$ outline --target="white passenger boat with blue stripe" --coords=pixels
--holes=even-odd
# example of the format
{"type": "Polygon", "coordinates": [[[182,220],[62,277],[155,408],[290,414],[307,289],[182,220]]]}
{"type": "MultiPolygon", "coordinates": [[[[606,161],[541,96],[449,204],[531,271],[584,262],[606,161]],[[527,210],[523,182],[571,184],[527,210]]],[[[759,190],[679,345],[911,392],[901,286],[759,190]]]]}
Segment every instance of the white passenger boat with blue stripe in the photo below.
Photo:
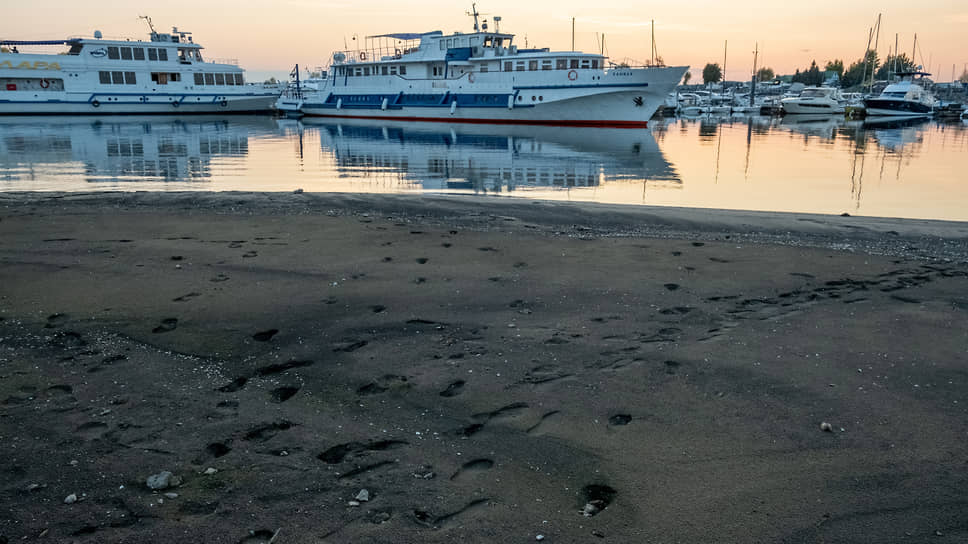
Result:
{"type": "Polygon", "coordinates": [[[75,38],[41,41],[0,41],[0,114],[144,114],[258,112],[270,110],[279,93],[260,85],[247,85],[244,80],[244,71],[233,61],[205,62],[202,57],[202,47],[194,42],[190,33],[173,29],[171,34],[155,32],[152,27],[149,41],[135,41],[120,39],[103,39],[99,31],[93,38],[75,38]],[[35,53],[19,52],[21,48],[35,49],[41,46],[59,47],[64,51],[35,53]]]}
{"type": "Polygon", "coordinates": [[[441,32],[390,34],[367,37],[365,48],[334,53],[325,84],[313,92],[290,88],[277,103],[278,110],[291,114],[322,117],[445,122],[646,128],[648,121],[679,82],[688,67],[668,67],[661,65],[634,67],[612,65],[604,55],[574,51],[554,52],[547,49],[520,49],[513,43],[514,35],[499,32],[500,17],[494,17],[495,31],[489,31],[486,19],[481,26],[474,11],[474,32],[445,35],[441,32]]]}

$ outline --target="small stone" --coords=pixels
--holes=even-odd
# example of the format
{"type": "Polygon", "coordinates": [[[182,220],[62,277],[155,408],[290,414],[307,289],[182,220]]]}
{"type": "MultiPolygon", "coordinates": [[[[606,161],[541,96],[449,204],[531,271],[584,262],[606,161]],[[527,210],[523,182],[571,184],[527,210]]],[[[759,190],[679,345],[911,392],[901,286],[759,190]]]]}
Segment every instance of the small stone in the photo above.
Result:
{"type": "Polygon", "coordinates": [[[70,466],[76,466],[80,463],[76,460],[71,460],[69,463],[70,466]]]}
{"type": "Polygon", "coordinates": [[[587,517],[591,517],[595,515],[600,511],[599,507],[592,503],[586,503],[581,512],[583,516],[587,517]]]}
{"type": "Polygon", "coordinates": [[[176,269],[180,269],[182,268],[180,264],[177,264],[173,267],[176,269]]]}
{"type": "Polygon", "coordinates": [[[77,498],[76,494],[72,493],[66,497],[65,498],[63,502],[66,504],[72,504],[76,502],[77,502],[77,498]]]}
{"type": "Polygon", "coordinates": [[[536,541],[541,541],[545,539],[545,536],[542,534],[538,534],[535,538],[536,541]]]}
{"type": "Polygon", "coordinates": [[[831,424],[827,422],[822,422],[820,425],[820,429],[824,432],[833,432],[833,428],[831,424]]]}
{"type": "Polygon", "coordinates": [[[288,451],[284,450],[283,450],[278,454],[281,456],[287,456],[289,455],[288,451]]]}
{"type": "Polygon", "coordinates": [[[359,502],[355,500],[352,500],[348,502],[348,505],[352,507],[356,507],[360,506],[360,502],[359,502]]]}
{"type": "Polygon", "coordinates": [[[370,497],[369,493],[367,489],[361,489],[355,497],[356,500],[361,502],[365,502],[369,501],[370,497]]]}
{"type": "Polygon", "coordinates": [[[31,484],[26,487],[26,491],[30,492],[33,491],[40,489],[47,486],[45,486],[40,484],[35,483],[31,484]]]}
{"type": "Polygon", "coordinates": [[[168,471],[164,471],[150,476],[146,479],[146,485],[153,490],[159,490],[167,488],[171,484],[172,473],[168,471]]]}
{"type": "Polygon", "coordinates": [[[165,497],[170,499],[174,499],[178,497],[179,496],[177,493],[171,492],[169,492],[164,494],[165,497]]]}
{"type": "Polygon", "coordinates": [[[217,469],[213,467],[209,467],[202,473],[205,475],[213,475],[213,474],[217,473],[217,469]]]}

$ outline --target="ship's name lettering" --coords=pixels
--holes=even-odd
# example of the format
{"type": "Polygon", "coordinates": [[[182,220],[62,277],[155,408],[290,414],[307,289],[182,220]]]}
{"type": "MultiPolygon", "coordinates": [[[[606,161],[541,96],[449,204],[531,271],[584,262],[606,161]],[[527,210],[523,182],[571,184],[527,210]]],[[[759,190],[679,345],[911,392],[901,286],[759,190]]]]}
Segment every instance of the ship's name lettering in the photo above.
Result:
{"type": "Polygon", "coordinates": [[[0,62],[0,68],[32,70],[61,70],[59,63],[53,62],[49,63],[44,61],[37,61],[32,63],[27,61],[25,61],[15,65],[9,61],[0,62]]]}

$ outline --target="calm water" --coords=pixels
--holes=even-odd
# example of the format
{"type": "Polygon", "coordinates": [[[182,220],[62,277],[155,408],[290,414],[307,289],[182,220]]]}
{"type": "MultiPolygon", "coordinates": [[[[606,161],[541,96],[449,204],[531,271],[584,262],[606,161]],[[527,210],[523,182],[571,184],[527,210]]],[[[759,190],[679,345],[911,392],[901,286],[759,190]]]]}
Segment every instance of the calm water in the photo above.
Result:
{"type": "Polygon", "coordinates": [[[968,221],[968,124],[961,122],[868,123],[834,118],[712,118],[656,120],[650,130],[628,130],[362,122],[298,121],[247,117],[132,117],[0,118],[0,191],[191,190],[218,191],[333,191],[367,193],[451,193],[498,194],[513,197],[675,206],[959,220],[968,221]]]}

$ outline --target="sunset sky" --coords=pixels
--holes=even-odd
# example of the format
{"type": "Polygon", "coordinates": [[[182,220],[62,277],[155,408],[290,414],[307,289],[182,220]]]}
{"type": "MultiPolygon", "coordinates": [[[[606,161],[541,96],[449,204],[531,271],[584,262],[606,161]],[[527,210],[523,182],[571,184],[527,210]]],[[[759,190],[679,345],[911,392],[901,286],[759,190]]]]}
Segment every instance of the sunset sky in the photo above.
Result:
{"type": "MultiPolygon", "coordinates": [[[[772,67],[779,75],[839,57],[847,64],[861,57],[878,13],[883,13],[879,52],[883,59],[900,33],[900,51],[910,56],[916,32],[919,45],[917,60],[940,81],[950,81],[953,64],[958,77],[968,62],[968,2],[953,0],[885,0],[785,2],[746,0],[731,2],[696,0],[685,2],[650,2],[554,0],[521,1],[493,0],[477,4],[485,18],[502,15],[501,31],[516,33],[519,44],[556,49],[570,49],[572,16],[576,18],[576,49],[597,51],[597,34],[605,33],[607,53],[613,59],[647,59],[650,54],[650,21],[654,18],[658,49],[668,65],[690,65],[696,79],[707,62],[723,63],[724,42],[728,40],[727,75],[730,80],[747,79],[752,69],[754,45],[759,41],[761,66],[772,67]]],[[[48,39],[91,34],[98,28],[105,36],[142,38],[147,29],[137,15],[150,15],[159,31],[169,31],[172,25],[193,33],[210,58],[234,58],[254,74],[286,74],[295,62],[303,66],[325,65],[332,51],[343,48],[344,39],[352,45],[352,37],[393,32],[471,31],[471,19],[464,14],[471,5],[433,0],[412,0],[405,2],[330,0],[168,0],[164,2],[135,0],[86,3],[62,0],[37,0],[17,3],[5,2],[0,34],[2,39],[48,39]]]]}

